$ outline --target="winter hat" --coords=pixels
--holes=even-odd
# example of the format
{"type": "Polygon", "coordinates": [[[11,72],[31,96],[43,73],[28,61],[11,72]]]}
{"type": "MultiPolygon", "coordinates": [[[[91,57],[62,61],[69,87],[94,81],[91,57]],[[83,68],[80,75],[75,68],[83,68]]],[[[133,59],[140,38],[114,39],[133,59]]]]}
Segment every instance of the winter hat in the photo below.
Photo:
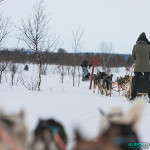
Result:
{"type": "Polygon", "coordinates": [[[140,41],[144,41],[148,43],[148,39],[146,38],[146,34],[143,32],[142,32],[137,40],[137,42],[140,41]]]}
{"type": "Polygon", "coordinates": [[[144,32],[142,32],[139,37],[140,38],[146,38],[146,36],[144,32]]]}

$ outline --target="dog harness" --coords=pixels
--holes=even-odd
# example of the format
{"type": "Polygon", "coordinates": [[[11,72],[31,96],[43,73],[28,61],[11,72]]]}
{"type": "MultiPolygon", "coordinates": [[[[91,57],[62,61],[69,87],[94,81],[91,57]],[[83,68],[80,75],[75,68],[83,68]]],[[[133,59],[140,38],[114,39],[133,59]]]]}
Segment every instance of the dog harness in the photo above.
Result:
{"type": "Polygon", "coordinates": [[[52,131],[54,135],[53,135],[56,142],[59,146],[61,150],[66,150],[66,146],[61,138],[59,134],[59,131],[57,127],[53,125],[49,125],[51,126],[49,127],[51,131],[52,131]]]}

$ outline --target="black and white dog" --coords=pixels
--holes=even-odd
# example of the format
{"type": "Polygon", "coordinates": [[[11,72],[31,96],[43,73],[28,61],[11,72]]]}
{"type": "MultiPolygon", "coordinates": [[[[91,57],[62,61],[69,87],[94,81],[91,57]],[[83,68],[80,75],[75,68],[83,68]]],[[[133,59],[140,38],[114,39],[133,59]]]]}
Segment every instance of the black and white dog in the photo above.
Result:
{"type": "Polygon", "coordinates": [[[67,148],[65,148],[67,144],[67,136],[65,132],[64,127],[58,122],[53,119],[48,119],[46,120],[39,120],[39,122],[34,132],[34,135],[32,144],[31,149],[34,150],[64,150],[67,148]]]}

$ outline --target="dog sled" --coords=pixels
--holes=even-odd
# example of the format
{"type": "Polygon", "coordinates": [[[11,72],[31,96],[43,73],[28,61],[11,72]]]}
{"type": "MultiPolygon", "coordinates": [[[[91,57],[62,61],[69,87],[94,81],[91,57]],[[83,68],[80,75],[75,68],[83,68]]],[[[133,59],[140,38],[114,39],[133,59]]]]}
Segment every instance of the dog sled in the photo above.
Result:
{"type": "Polygon", "coordinates": [[[90,73],[86,73],[88,74],[83,74],[82,77],[82,81],[90,81],[90,76],[91,78],[90,73]]]}
{"type": "MultiPolygon", "coordinates": [[[[138,83],[137,94],[138,96],[147,95],[148,94],[147,87],[145,81],[146,83],[144,75],[141,73],[140,79],[138,83]]],[[[129,95],[127,96],[131,97],[131,94],[135,83],[133,73],[135,63],[134,65],[133,63],[131,71],[131,75],[129,85],[129,95]]]]}

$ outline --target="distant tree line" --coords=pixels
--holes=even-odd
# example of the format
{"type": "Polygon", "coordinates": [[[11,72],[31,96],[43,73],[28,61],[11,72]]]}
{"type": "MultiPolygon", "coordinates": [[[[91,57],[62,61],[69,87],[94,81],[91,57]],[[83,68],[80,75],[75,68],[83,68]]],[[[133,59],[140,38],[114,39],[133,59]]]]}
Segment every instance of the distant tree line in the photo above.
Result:
{"type": "MultiPolygon", "coordinates": [[[[69,53],[65,50],[61,48],[56,52],[54,53],[46,52],[41,52],[42,58],[42,60],[41,60],[43,64],[50,64],[65,65],[69,65],[73,66],[75,65],[79,66],[81,66],[80,65],[84,59],[90,60],[89,59],[90,57],[94,55],[95,55],[98,57],[100,57],[100,66],[103,66],[102,55],[97,53],[98,54],[84,53],[77,53],[75,57],[76,57],[76,63],[74,64],[74,60],[73,62],[74,57],[74,53],[69,53]]],[[[16,49],[11,51],[6,49],[7,50],[1,50],[0,53],[0,62],[5,61],[10,61],[16,63],[36,63],[36,53],[28,51],[21,49],[16,49]]],[[[130,66],[134,63],[130,55],[127,59],[125,56],[126,55],[116,54],[110,54],[110,59],[107,65],[107,67],[119,67],[130,66]]]]}

